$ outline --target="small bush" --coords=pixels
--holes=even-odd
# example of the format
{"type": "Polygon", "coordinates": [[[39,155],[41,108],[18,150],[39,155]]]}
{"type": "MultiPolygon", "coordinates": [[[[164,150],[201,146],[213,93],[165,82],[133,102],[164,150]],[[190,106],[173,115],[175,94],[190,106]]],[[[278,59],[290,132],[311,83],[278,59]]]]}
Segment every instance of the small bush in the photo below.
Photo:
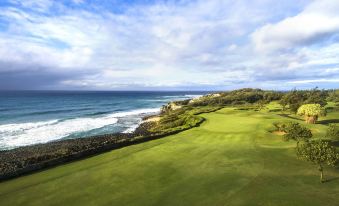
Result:
{"type": "Polygon", "coordinates": [[[290,137],[285,134],[285,135],[282,136],[282,140],[286,142],[290,140],[290,137]]]}
{"type": "Polygon", "coordinates": [[[285,122],[276,122],[274,123],[273,124],[277,131],[285,132],[286,134],[283,135],[283,140],[285,141],[294,140],[298,142],[301,141],[308,141],[312,136],[312,135],[311,131],[307,128],[300,125],[299,123],[291,122],[283,123],[285,122]]]}
{"type": "Polygon", "coordinates": [[[329,124],[329,126],[327,130],[326,136],[327,138],[331,138],[337,140],[339,140],[339,125],[337,124],[329,124]]]}
{"type": "Polygon", "coordinates": [[[165,113],[162,114],[162,117],[160,121],[149,129],[149,132],[160,134],[164,134],[170,132],[180,131],[191,128],[197,126],[204,121],[204,118],[196,115],[203,113],[207,113],[215,111],[220,109],[222,107],[195,107],[185,106],[181,108],[176,110],[169,110],[165,113]]]}
{"type": "Polygon", "coordinates": [[[276,131],[285,132],[286,132],[286,128],[288,124],[289,123],[283,122],[274,122],[273,124],[276,130],[276,131]]]}
{"type": "Polygon", "coordinates": [[[285,139],[290,140],[296,140],[297,142],[302,141],[307,141],[312,137],[312,133],[311,133],[310,129],[307,128],[302,126],[298,123],[291,122],[286,125],[285,130],[286,134],[284,136],[285,139]]]}

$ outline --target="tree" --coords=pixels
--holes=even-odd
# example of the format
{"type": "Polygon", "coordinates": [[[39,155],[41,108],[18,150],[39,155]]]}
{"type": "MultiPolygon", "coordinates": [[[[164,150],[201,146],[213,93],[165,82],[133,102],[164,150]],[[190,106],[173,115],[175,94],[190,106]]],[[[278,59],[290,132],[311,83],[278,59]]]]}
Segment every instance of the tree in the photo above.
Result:
{"type": "Polygon", "coordinates": [[[288,104],[288,101],[287,96],[284,96],[279,102],[279,104],[283,107],[283,111],[285,111],[288,104]]]}
{"type": "Polygon", "coordinates": [[[315,88],[309,91],[306,91],[306,95],[307,99],[302,103],[307,104],[319,104],[323,107],[324,106],[327,104],[326,98],[328,97],[328,92],[324,90],[319,90],[318,87],[315,88]]]}
{"type": "Polygon", "coordinates": [[[286,134],[284,134],[284,139],[288,141],[289,140],[291,139],[297,141],[297,145],[298,145],[300,141],[308,141],[312,136],[311,130],[307,128],[302,126],[298,123],[292,122],[288,122],[284,127],[284,132],[286,132],[286,134]]]}
{"type": "Polygon", "coordinates": [[[329,124],[329,126],[327,130],[326,136],[327,138],[331,138],[337,140],[339,140],[339,125],[337,124],[329,124]]]}
{"type": "Polygon", "coordinates": [[[300,106],[298,110],[297,109],[297,114],[305,116],[305,119],[306,123],[315,124],[319,116],[323,114],[323,112],[320,104],[306,104],[301,106],[300,106]]]}
{"type": "Polygon", "coordinates": [[[303,103],[307,98],[306,93],[303,91],[299,91],[294,89],[294,90],[291,91],[284,95],[283,99],[284,99],[282,103],[288,102],[287,103],[287,104],[292,112],[297,112],[297,110],[303,103]]]}
{"type": "Polygon", "coordinates": [[[339,155],[336,151],[335,147],[329,145],[329,143],[321,140],[316,140],[318,141],[307,142],[298,146],[296,150],[297,155],[299,159],[305,160],[317,165],[320,172],[320,182],[322,183],[324,178],[323,177],[323,169],[324,165],[332,166],[334,167],[336,163],[339,159],[339,155]]]}
{"type": "Polygon", "coordinates": [[[265,105],[265,101],[263,100],[259,100],[257,103],[258,110],[262,110],[263,109],[265,105]]]}
{"type": "Polygon", "coordinates": [[[284,109],[288,106],[291,112],[297,112],[298,109],[301,105],[306,104],[319,104],[323,107],[327,104],[326,99],[328,96],[328,91],[324,90],[319,90],[317,87],[311,90],[298,90],[294,89],[291,91],[284,94],[279,103],[283,106],[283,110],[284,109]]]}
{"type": "Polygon", "coordinates": [[[328,96],[327,101],[338,102],[339,102],[339,91],[338,89],[336,90],[330,90],[328,96]]]}

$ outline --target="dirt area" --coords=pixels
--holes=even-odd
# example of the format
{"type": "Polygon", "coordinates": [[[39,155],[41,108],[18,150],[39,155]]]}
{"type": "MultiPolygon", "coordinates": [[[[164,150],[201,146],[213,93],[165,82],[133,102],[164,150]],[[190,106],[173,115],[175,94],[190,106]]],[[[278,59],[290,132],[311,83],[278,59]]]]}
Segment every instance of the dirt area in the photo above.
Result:
{"type": "Polygon", "coordinates": [[[286,134],[286,132],[280,131],[274,131],[271,133],[281,136],[285,134],[286,134]]]}
{"type": "Polygon", "coordinates": [[[148,119],[144,120],[144,122],[157,122],[161,119],[160,118],[159,116],[153,116],[155,117],[146,118],[148,119]]]}

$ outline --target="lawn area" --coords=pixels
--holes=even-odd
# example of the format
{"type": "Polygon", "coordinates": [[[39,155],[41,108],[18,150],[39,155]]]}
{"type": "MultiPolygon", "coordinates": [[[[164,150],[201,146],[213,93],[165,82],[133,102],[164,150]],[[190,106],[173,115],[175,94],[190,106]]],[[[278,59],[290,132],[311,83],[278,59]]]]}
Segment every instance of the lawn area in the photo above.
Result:
{"type": "MultiPolygon", "coordinates": [[[[230,109],[226,108],[216,112],[200,115],[207,119],[201,126],[184,132],[157,140],[127,147],[100,155],[1,183],[0,184],[0,206],[31,205],[169,205],[279,205],[287,206],[300,205],[311,206],[319,205],[334,206],[339,204],[339,169],[326,168],[325,176],[329,181],[323,184],[319,183],[319,175],[315,166],[297,159],[294,150],[295,142],[283,142],[281,136],[268,132],[272,127],[272,122],[284,120],[303,121],[293,117],[277,115],[282,112],[264,110],[260,112],[230,109]]],[[[328,127],[324,124],[307,125],[314,133],[316,138],[322,137],[328,127]]],[[[334,113],[325,118],[329,119],[339,119],[339,113],[334,113]]]]}

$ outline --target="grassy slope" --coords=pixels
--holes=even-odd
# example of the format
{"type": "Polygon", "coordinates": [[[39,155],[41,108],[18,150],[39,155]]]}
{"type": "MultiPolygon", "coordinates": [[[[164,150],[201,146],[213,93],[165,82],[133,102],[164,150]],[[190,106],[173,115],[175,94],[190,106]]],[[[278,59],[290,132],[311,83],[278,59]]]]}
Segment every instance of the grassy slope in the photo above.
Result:
{"type": "MultiPolygon", "coordinates": [[[[282,142],[280,137],[266,131],[271,128],[272,122],[283,119],[290,120],[289,118],[266,112],[238,111],[231,109],[224,109],[217,112],[201,115],[208,119],[200,127],[158,140],[113,151],[84,160],[68,164],[31,175],[0,183],[0,205],[150,205],[308,205],[337,205],[339,201],[339,171],[334,169],[327,169],[325,174],[331,181],[321,185],[318,181],[318,172],[314,166],[296,159],[293,148],[296,143],[290,142],[282,142]]],[[[324,133],[326,126],[322,125],[311,126],[318,135],[324,133]]],[[[338,113],[329,115],[329,119],[338,118],[338,113]]]]}

